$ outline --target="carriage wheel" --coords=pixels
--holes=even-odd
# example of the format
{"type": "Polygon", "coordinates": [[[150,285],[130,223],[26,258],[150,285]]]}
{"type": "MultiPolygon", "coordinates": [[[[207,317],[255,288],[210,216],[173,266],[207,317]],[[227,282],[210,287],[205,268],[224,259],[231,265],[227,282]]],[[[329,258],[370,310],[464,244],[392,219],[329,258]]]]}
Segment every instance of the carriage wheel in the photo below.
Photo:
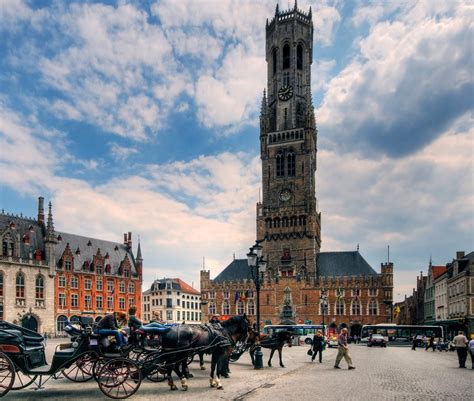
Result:
{"type": "Polygon", "coordinates": [[[129,397],[137,391],[141,383],[141,373],[137,363],[129,359],[123,358],[116,358],[106,362],[98,372],[98,384],[102,393],[111,398],[118,399],[124,399],[129,397]]]}
{"type": "Polygon", "coordinates": [[[149,380],[153,382],[163,382],[166,378],[166,362],[159,360],[163,354],[160,352],[154,352],[146,355],[146,356],[142,361],[141,366],[144,367],[144,376],[149,380]]]}
{"type": "Polygon", "coordinates": [[[3,353],[0,353],[0,397],[2,397],[8,393],[12,388],[14,383],[15,377],[15,369],[13,364],[9,357],[3,353]]]}
{"type": "Polygon", "coordinates": [[[20,370],[17,367],[16,372],[16,374],[14,383],[12,387],[12,390],[19,390],[27,387],[33,383],[39,375],[31,375],[25,374],[20,370]]]}
{"type": "Polygon", "coordinates": [[[98,357],[94,362],[92,370],[93,377],[96,382],[98,382],[98,374],[101,369],[105,364],[108,361],[102,357],[98,357]]]}
{"type": "Polygon", "coordinates": [[[93,370],[94,364],[97,358],[97,354],[91,351],[84,354],[77,359],[72,365],[67,368],[65,368],[62,372],[66,378],[74,382],[85,382],[91,380],[93,377],[93,370]]]}

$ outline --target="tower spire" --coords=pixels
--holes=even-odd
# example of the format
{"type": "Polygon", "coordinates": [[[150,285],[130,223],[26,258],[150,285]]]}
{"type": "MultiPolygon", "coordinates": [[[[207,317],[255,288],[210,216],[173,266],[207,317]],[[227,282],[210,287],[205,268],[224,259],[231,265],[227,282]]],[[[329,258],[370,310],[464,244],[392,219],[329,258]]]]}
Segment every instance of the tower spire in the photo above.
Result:
{"type": "Polygon", "coordinates": [[[52,213],[52,204],[53,203],[49,202],[48,207],[49,207],[47,221],[46,236],[49,241],[54,241],[55,239],[55,234],[53,218],[52,213]]]}

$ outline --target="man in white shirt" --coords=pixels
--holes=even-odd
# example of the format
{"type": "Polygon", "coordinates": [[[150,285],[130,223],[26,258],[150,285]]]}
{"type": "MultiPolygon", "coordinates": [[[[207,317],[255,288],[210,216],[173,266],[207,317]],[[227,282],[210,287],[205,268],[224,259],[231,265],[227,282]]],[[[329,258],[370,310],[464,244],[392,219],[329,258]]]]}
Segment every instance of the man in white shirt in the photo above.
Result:
{"type": "Polygon", "coordinates": [[[453,342],[456,349],[458,355],[459,365],[460,368],[465,368],[466,366],[465,365],[467,357],[468,345],[468,341],[466,337],[463,332],[464,331],[459,331],[457,336],[454,337],[453,342]]]}

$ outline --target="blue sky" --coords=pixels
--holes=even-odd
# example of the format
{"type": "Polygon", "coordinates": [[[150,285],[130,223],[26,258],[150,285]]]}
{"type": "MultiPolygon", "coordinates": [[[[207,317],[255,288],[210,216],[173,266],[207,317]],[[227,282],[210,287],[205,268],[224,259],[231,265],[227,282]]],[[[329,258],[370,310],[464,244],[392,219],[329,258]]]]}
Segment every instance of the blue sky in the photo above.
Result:
{"type": "MultiPolygon", "coordinates": [[[[52,200],[56,229],[120,242],[124,231],[133,231],[135,243],[140,234],[145,263],[145,287],[156,277],[179,276],[197,287],[203,255],[213,278],[236,256],[243,257],[255,237],[255,209],[261,177],[258,143],[258,113],[265,81],[265,21],[274,15],[275,1],[186,0],[138,1],[40,1],[0,0],[0,207],[9,212],[35,216],[37,196],[52,200]]],[[[314,27],[314,60],[312,68],[312,87],[318,130],[317,196],[322,217],[322,251],[355,250],[356,246],[375,269],[386,260],[389,243],[395,268],[395,299],[410,291],[420,270],[426,270],[430,255],[436,265],[451,261],[456,250],[473,250],[474,217],[472,108],[473,104],[472,5],[467,1],[299,1],[297,6],[306,11],[312,6],[314,27]]]]}

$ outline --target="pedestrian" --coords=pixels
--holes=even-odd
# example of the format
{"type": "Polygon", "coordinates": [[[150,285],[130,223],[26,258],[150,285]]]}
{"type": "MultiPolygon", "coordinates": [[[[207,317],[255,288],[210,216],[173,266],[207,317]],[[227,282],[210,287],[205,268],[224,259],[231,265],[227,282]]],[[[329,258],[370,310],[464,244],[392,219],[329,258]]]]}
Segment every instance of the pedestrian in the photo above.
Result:
{"type": "Polygon", "coordinates": [[[468,347],[471,359],[472,369],[474,369],[474,334],[471,334],[471,339],[469,342],[468,347]]]}
{"type": "Polygon", "coordinates": [[[45,332],[43,336],[44,340],[44,345],[47,346],[48,334],[45,332]]]}
{"type": "Polygon", "coordinates": [[[349,353],[348,342],[347,340],[348,336],[348,328],[343,328],[337,339],[338,343],[338,352],[335,363],[334,368],[336,369],[340,369],[339,364],[343,356],[348,366],[349,371],[356,368],[352,365],[352,360],[349,353]]]}
{"type": "Polygon", "coordinates": [[[416,350],[416,348],[417,338],[415,334],[412,338],[412,348],[410,349],[415,350],[416,350]]]}
{"type": "Polygon", "coordinates": [[[465,365],[467,357],[467,353],[468,349],[467,347],[469,342],[465,335],[463,331],[459,331],[457,336],[454,337],[453,342],[457,352],[458,356],[459,364],[459,368],[463,368],[467,367],[465,365]]]}
{"type": "Polygon", "coordinates": [[[313,362],[315,359],[319,351],[319,363],[322,363],[322,355],[324,343],[325,342],[324,337],[322,331],[318,330],[316,334],[314,336],[312,342],[312,349],[313,351],[311,361],[313,362]]]}
{"type": "Polygon", "coordinates": [[[430,348],[432,348],[433,353],[435,350],[434,337],[432,334],[428,340],[427,347],[426,345],[425,351],[426,351],[430,348]]]}

